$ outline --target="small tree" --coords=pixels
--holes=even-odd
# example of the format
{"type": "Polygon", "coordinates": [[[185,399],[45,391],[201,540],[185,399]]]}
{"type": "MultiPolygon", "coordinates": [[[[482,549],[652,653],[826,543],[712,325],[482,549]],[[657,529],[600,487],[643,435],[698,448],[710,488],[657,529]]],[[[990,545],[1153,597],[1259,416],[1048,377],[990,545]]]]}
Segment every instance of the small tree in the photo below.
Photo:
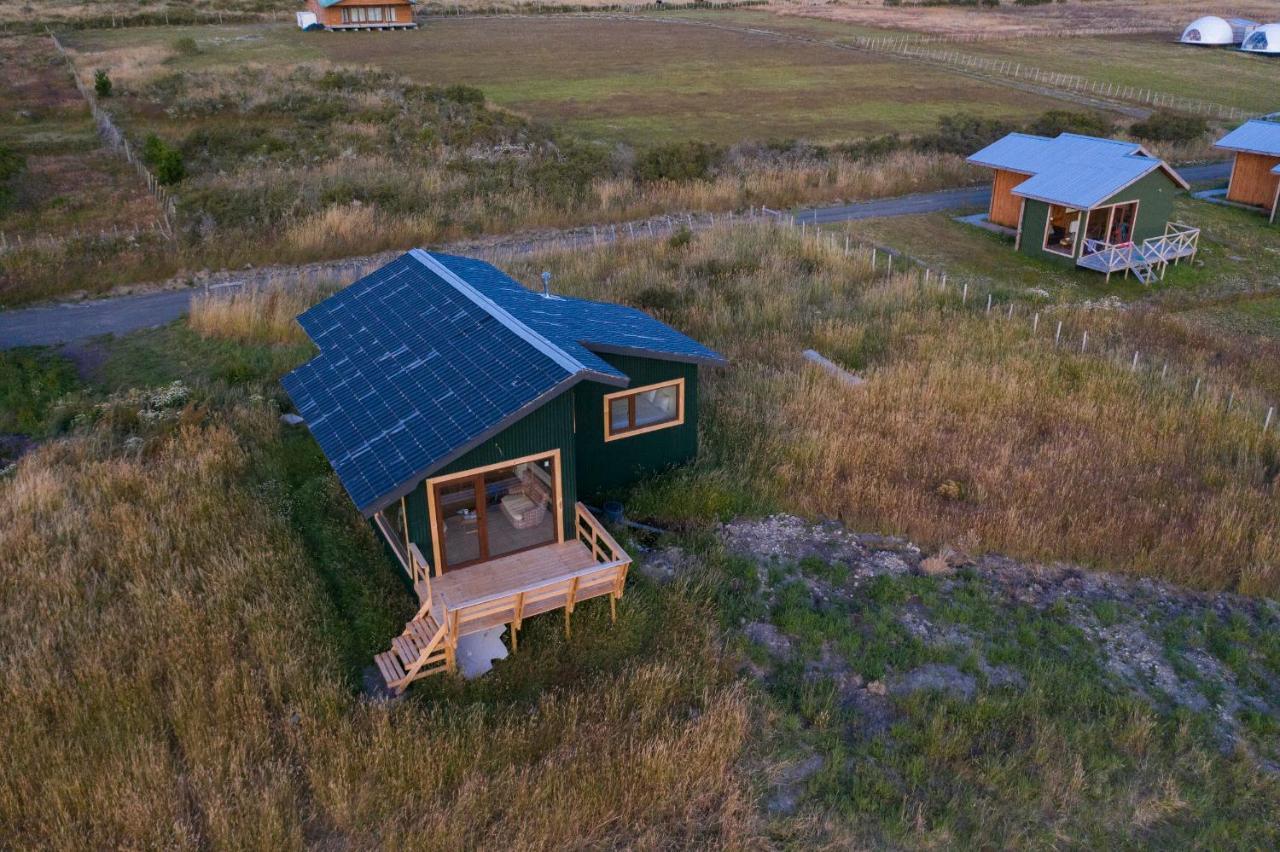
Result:
{"type": "Polygon", "coordinates": [[[99,69],[94,72],[94,88],[96,96],[104,98],[112,96],[113,84],[106,71],[102,69],[99,69]]]}
{"type": "Polygon", "coordinates": [[[166,148],[155,164],[156,179],[163,185],[170,185],[180,182],[185,176],[185,166],[181,152],[172,148],[166,148]]]}
{"type": "Polygon", "coordinates": [[[170,146],[155,134],[149,134],[144,141],[142,152],[142,159],[153,171],[158,182],[164,185],[179,183],[185,176],[185,166],[181,151],[170,146]]]}

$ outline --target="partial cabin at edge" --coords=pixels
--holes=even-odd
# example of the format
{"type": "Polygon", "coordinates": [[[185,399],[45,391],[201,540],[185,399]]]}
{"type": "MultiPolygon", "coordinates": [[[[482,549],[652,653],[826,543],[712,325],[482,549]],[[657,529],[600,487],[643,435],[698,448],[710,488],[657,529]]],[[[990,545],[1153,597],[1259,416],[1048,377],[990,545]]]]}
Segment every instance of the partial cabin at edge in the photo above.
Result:
{"type": "Polygon", "coordinates": [[[1214,147],[1232,152],[1234,160],[1226,197],[1228,201],[1259,208],[1265,212],[1272,224],[1280,220],[1280,121],[1256,119],[1245,122],[1217,142],[1214,147]]]}
{"type": "Polygon", "coordinates": [[[389,688],[398,691],[425,674],[456,670],[458,639],[507,625],[514,649],[524,618],[555,609],[563,609],[567,632],[574,607],[583,600],[607,596],[612,613],[623,592],[630,558],[581,502],[696,457],[699,367],[725,365],[724,357],[638,310],[611,304],[532,292],[483,261],[415,249],[300,315],[299,322],[320,349],[320,354],[282,381],[353,501],[387,543],[419,598],[419,611],[376,662],[389,688]]]}

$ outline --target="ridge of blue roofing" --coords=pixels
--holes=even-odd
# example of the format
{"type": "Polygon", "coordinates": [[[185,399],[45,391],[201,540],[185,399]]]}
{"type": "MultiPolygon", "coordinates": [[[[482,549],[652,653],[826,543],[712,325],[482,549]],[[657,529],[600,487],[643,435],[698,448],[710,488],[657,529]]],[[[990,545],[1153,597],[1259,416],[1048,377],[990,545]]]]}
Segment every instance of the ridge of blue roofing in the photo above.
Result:
{"type": "Polygon", "coordinates": [[[1260,119],[1251,119],[1233,130],[1221,139],[1214,143],[1214,147],[1221,149],[1274,156],[1280,156],[1280,122],[1260,119]]]}
{"type": "Polygon", "coordinates": [[[547,296],[529,289],[483,260],[434,252],[433,257],[528,326],[584,364],[604,372],[620,373],[596,354],[629,354],[662,359],[720,366],[728,363],[724,356],[639,310],[621,305],[558,295],[547,296]]]}
{"type": "Polygon", "coordinates": [[[1098,204],[1158,168],[1164,168],[1173,179],[1185,188],[1185,182],[1161,160],[1150,156],[1136,143],[1064,132],[1053,138],[1021,133],[1010,133],[967,158],[970,163],[1026,174],[1030,177],[1010,190],[1016,195],[1086,209],[1098,204]]]}
{"type": "Polygon", "coordinates": [[[533,294],[486,262],[414,250],[393,260],[301,314],[297,320],[321,352],[281,381],[356,506],[367,516],[401,496],[425,477],[584,379],[625,387],[630,379],[576,338],[600,338],[609,349],[707,363],[724,363],[723,357],[638,311],[599,303],[533,294]]]}

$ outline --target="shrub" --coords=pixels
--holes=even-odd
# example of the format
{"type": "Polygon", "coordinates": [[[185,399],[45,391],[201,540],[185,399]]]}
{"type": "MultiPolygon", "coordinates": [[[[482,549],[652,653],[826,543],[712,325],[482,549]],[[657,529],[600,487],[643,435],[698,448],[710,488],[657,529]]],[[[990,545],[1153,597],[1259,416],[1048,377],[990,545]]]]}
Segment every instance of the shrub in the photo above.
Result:
{"type": "Polygon", "coordinates": [[[96,95],[101,98],[111,97],[113,89],[113,84],[106,71],[102,69],[99,69],[94,72],[94,90],[96,95]]]}
{"type": "Polygon", "coordinates": [[[987,145],[1010,132],[1014,128],[1006,122],[994,119],[989,119],[965,113],[959,113],[939,117],[938,130],[934,133],[919,137],[916,141],[917,150],[967,155],[987,145]]]}
{"type": "Polygon", "coordinates": [[[142,156],[145,163],[152,168],[156,178],[162,185],[170,185],[180,182],[185,176],[185,165],[181,151],[168,145],[155,134],[149,134],[144,142],[142,156]]]}
{"type": "Polygon", "coordinates": [[[1194,141],[1202,137],[1208,130],[1207,122],[1203,118],[1162,110],[1154,113],[1146,119],[1131,126],[1129,131],[1134,137],[1148,141],[1181,143],[1194,141]]]}
{"type": "Polygon", "coordinates": [[[1065,110],[1051,110],[1046,112],[1028,126],[1028,132],[1045,136],[1054,136],[1064,132],[1106,137],[1114,133],[1114,125],[1099,113],[1065,110]]]}
{"type": "Polygon", "coordinates": [[[0,144],[0,213],[12,206],[17,195],[15,186],[17,177],[25,168],[25,157],[8,145],[0,144]]]}
{"type": "Polygon", "coordinates": [[[193,56],[199,54],[200,50],[194,38],[188,36],[177,39],[172,46],[176,53],[182,56],[193,56]]]}
{"type": "Polygon", "coordinates": [[[718,163],[723,154],[719,147],[702,142],[688,141],[657,146],[647,150],[638,158],[635,167],[635,177],[642,181],[673,180],[699,180],[709,178],[714,165],[718,163]]]}
{"type": "Polygon", "coordinates": [[[485,102],[485,95],[481,89],[471,86],[460,84],[447,86],[443,93],[444,99],[461,104],[483,106],[485,102]]]}

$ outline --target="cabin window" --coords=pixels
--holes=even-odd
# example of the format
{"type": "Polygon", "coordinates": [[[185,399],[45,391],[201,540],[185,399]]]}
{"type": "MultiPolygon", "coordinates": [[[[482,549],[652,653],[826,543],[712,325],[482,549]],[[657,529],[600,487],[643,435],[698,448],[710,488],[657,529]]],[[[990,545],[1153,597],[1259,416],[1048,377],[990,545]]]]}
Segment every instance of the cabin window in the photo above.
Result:
{"type": "Polygon", "coordinates": [[[435,542],[441,570],[448,571],[555,542],[560,540],[558,455],[555,453],[477,469],[429,481],[427,486],[435,531],[435,542]]]}
{"type": "Polygon", "coordinates": [[[604,399],[604,436],[607,441],[679,425],[684,422],[684,380],[680,379],[607,395],[604,399]]]}
{"type": "Polygon", "coordinates": [[[1072,257],[1074,256],[1080,228],[1081,210],[1056,204],[1050,204],[1045,233],[1043,248],[1047,251],[1072,257]]]}

